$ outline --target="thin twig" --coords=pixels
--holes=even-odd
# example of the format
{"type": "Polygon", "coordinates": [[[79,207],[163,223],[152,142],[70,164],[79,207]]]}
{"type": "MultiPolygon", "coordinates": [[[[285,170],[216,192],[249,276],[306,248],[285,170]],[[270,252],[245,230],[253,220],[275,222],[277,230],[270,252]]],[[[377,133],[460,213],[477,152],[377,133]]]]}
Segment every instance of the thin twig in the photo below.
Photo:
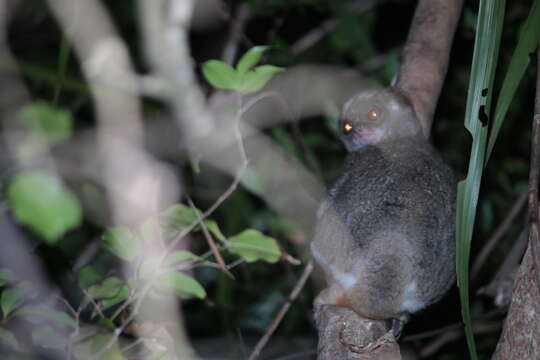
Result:
{"type": "Polygon", "coordinates": [[[227,269],[231,270],[232,269],[237,266],[245,262],[246,261],[242,258],[240,258],[227,265],[227,269]]]}
{"type": "MultiPolygon", "coordinates": [[[[438,335],[443,334],[451,330],[463,327],[463,322],[460,321],[440,328],[419,333],[415,334],[408,335],[402,338],[401,342],[412,342],[427,339],[438,335]]],[[[478,322],[485,321],[496,317],[500,317],[504,312],[499,309],[498,309],[476,316],[472,319],[473,323],[478,322]]]]}
{"type": "Polygon", "coordinates": [[[241,117],[257,103],[262,100],[269,97],[274,98],[279,102],[286,114],[287,121],[292,122],[293,119],[297,117],[292,111],[289,105],[280,92],[273,90],[269,90],[257,94],[254,96],[248,99],[241,109],[240,112],[241,117]]]}
{"type": "Polygon", "coordinates": [[[274,332],[277,328],[288,311],[293,302],[294,302],[305,284],[309,276],[313,270],[313,262],[311,259],[307,264],[303,272],[296,285],[290,294],[287,301],[282,307],[270,325],[266,332],[256,345],[248,359],[248,360],[252,360],[256,359],[264,347],[267,343],[274,332]]]}
{"type": "Polygon", "coordinates": [[[121,353],[123,354],[127,351],[138,345],[144,341],[144,339],[140,338],[134,341],[130,344],[127,345],[121,349],[121,353]]]}
{"type": "Polygon", "coordinates": [[[471,271],[471,279],[474,280],[479,273],[481,268],[490,254],[508,230],[515,219],[525,204],[527,199],[527,191],[523,191],[515,202],[503,221],[492,234],[476,258],[471,271]]]}
{"type": "Polygon", "coordinates": [[[93,306],[95,310],[100,316],[100,317],[104,319],[105,317],[101,310],[99,306],[92,297],[89,292],[85,289],[81,289],[84,294],[88,299],[89,301],[93,306]]]}
{"type": "MultiPolygon", "coordinates": [[[[342,18],[336,16],[325,21],[318,27],[308,32],[298,40],[291,46],[291,52],[296,55],[306,50],[314,45],[318,42],[325,36],[334,30],[342,18]]],[[[355,13],[360,14],[370,9],[377,3],[381,2],[383,1],[369,0],[358,0],[353,3],[346,9],[346,13],[354,12],[355,13]]]]}
{"type": "MultiPolygon", "coordinates": [[[[167,255],[175,248],[179,241],[183,239],[187,235],[197,226],[199,225],[219,207],[235,190],[240,180],[241,176],[240,174],[243,173],[247,165],[247,160],[246,160],[235,179],[228,189],[217,199],[215,203],[196,220],[182,231],[169,245],[163,253],[157,263],[156,269],[160,268],[167,255]]],[[[101,358],[105,353],[117,341],[118,337],[135,318],[137,315],[143,299],[151,288],[156,278],[159,275],[160,271],[155,271],[152,277],[147,282],[139,294],[138,294],[136,303],[128,318],[114,331],[114,335],[110,338],[108,342],[91,360],[96,360],[101,358]]],[[[128,307],[131,302],[127,301],[123,304],[122,308],[128,307]]]]}
{"type": "Polygon", "coordinates": [[[299,121],[294,121],[290,124],[293,140],[299,145],[301,152],[302,160],[311,171],[322,179],[322,175],[315,159],[309,148],[304,140],[303,134],[301,130],[299,121]]]}
{"type": "Polygon", "coordinates": [[[376,70],[380,68],[386,64],[389,58],[389,54],[396,53],[400,53],[403,47],[404,46],[400,45],[389,50],[384,53],[379,54],[362,63],[358,65],[357,69],[363,73],[368,73],[376,70]]]}
{"type": "MultiPolygon", "coordinates": [[[[463,337],[465,334],[462,328],[449,331],[445,333],[440,337],[434,340],[421,350],[420,354],[420,358],[432,358],[434,354],[440,350],[444,346],[463,337]]],[[[492,321],[490,322],[478,322],[473,324],[473,331],[475,335],[493,333],[499,330],[502,326],[499,321],[496,322],[492,321]]]]}
{"type": "Polygon", "coordinates": [[[197,210],[191,198],[188,195],[187,199],[190,206],[198,215],[198,220],[201,226],[202,231],[213,254],[222,271],[228,275],[232,280],[235,277],[229,272],[216,244],[211,236],[205,223],[200,218],[199,212],[197,210]]]}
{"type": "Polygon", "coordinates": [[[71,333],[67,346],[66,345],[67,360],[71,360],[72,356],[73,356],[72,352],[74,340],[79,336],[80,332],[80,316],[85,306],[84,307],[84,302],[81,302],[76,312],[75,319],[75,330],[71,333]]]}
{"type": "Polygon", "coordinates": [[[492,298],[495,306],[506,312],[511,302],[512,292],[514,286],[515,276],[528,245],[529,237],[529,226],[527,223],[521,231],[516,240],[514,240],[511,250],[506,255],[503,262],[499,267],[494,275],[487,285],[480,287],[477,292],[478,295],[484,295],[492,298]]]}
{"type": "Polygon", "coordinates": [[[246,23],[251,15],[250,6],[248,3],[244,3],[239,6],[235,19],[232,22],[231,28],[229,33],[229,37],[225,46],[224,49],[222,58],[225,63],[232,65],[236,57],[238,50],[240,40],[242,37],[244,28],[246,23]]]}

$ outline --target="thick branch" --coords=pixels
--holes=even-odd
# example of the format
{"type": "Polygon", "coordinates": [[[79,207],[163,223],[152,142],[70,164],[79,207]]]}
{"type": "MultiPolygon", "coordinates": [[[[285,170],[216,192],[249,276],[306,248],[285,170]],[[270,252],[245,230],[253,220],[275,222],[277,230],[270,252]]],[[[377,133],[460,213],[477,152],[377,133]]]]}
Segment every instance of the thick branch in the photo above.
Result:
{"type": "Polygon", "coordinates": [[[194,4],[194,1],[138,0],[139,17],[145,48],[146,57],[156,74],[163,80],[167,82],[169,89],[166,100],[173,111],[178,123],[185,134],[184,141],[192,141],[210,133],[213,128],[213,120],[212,115],[205,106],[205,97],[197,85],[190,55],[187,36],[187,29],[194,4]]]}
{"type": "Polygon", "coordinates": [[[391,331],[386,328],[386,322],[365,319],[360,317],[354,312],[347,308],[327,305],[316,309],[315,314],[317,321],[317,326],[319,333],[318,356],[319,360],[341,359],[386,360],[400,360],[401,358],[399,347],[391,331]]]}
{"type": "Polygon", "coordinates": [[[399,90],[407,97],[412,104],[425,136],[429,137],[435,109],[447,70],[452,42],[462,5],[462,0],[420,0],[417,7],[402,56],[402,61],[395,86],[399,90]]]}
{"type": "MultiPolygon", "coordinates": [[[[530,172],[529,179],[529,244],[516,278],[509,311],[505,321],[503,331],[492,360],[504,359],[536,359],[540,358],[540,309],[540,292],[539,229],[538,206],[538,191],[540,171],[540,67],[538,67],[532,137],[530,172]]],[[[536,55],[540,58],[540,50],[536,55]]]]}

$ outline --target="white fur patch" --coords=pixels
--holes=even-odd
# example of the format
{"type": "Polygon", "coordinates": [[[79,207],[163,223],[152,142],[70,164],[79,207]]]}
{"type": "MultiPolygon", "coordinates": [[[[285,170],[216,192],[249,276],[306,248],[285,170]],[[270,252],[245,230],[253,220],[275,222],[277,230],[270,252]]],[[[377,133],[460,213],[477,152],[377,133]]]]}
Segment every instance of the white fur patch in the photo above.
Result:
{"type": "Polygon", "coordinates": [[[401,305],[401,310],[411,313],[415,313],[424,307],[426,305],[418,300],[416,294],[417,290],[417,285],[415,281],[411,281],[413,282],[409,283],[404,292],[403,301],[401,305]]]}
{"type": "Polygon", "coordinates": [[[334,270],[335,276],[335,277],[343,288],[347,289],[352,287],[353,286],[357,283],[357,279],[356,278],[353,274],[344,272],[345,273],[338,273],[334,270]]]}
{"type": "Polygon", "coordinates": [[[324,258],[321,255],[316,246],[315,247],[313,240],[310,244],[310,248],[312,255],[319,264],[324,265],[328,265],[324,258]]]}
{"type": "Polygon", "coordinates": [[[327,200],[323,200],[325,201],[322,201],[317,211],[317,213],[316,215],[319,220],[326,211],[329,207],[330,205],[328,201],[327,200]]]}

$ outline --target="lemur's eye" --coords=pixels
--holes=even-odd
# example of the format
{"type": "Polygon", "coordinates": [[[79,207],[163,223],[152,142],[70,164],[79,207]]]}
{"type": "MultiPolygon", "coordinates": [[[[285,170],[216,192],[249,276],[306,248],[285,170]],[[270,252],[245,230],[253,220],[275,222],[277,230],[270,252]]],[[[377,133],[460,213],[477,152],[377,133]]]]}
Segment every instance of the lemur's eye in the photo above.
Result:
{"type": "Polygon", "coordinates": [[[353,129],[353,125],[351,121],[345,121],[342,126],[342,130],[344,134],[349,134],[353,129]]]}
{"type": "Polygon", "coordinates": [[[376,120],[380,117],[380,112],[381,112],[378,108],[374,108],[370,110],[367,115],[369,120],[375,121],[376,120]]]}

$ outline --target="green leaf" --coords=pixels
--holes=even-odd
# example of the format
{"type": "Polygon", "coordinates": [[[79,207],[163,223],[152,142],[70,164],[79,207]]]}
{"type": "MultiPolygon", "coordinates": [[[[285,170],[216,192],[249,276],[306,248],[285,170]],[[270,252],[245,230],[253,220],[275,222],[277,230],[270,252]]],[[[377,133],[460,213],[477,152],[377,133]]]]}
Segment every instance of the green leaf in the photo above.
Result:
{"type": "Polygon", "coordinates": [[[125,285],[121,287],[119,292],[113,297],[108,299],[103,299],[101,302],[101,310],[104,311],[113,306],[125,300],[129,297],[129,286],[125,285]]]}
{"type": "Polygon", "coordinates": [[[193,261],[202,262],[206,261],[204,259],[188,251],[180,250],[178,251],[174,251],[167,255],[161,264],[160,263],[161,260],[159,256],[145,258],[139,269],[139,276],[143,278],[148,278],[157,272],[161,272],[166,271],[183,263],[193,261]]]}
{"type": "Polygon", "coordinates": [[[31,127],[31,131],[37,132],[46,138],[49,145],[53,145],[66,138],[72,133],[73,125],[73,120],[70,112],[67,110],[60,109],[44,101],[37,101],[24,107],[19,114],[20,119],[31,127]]]}
{"type": "Polygon", "coordinates": [[[244,54],[239,61],[236,67],[237,71],[241,74],[243,74],[252,69],[254,66],[258,64],[261,58],[263,53],[268,49],[268,46],[254,46],[244,54]]]}
{"type": "Polygon", "coordinates": [[[60,311],[45,305],[33,305],[31,306],[25,306],[18,311],[17,312],[17,316],[21,316],[30,322],[35,323],[40,323],[46,321],[55,325],[60,328],[65,327],[76,328],[76,323],[75,319],[64,311],[60,311]]]}
{"type": "Polygon", "coordinates": [[[47,151],[49,147],[57,143],[70,136],[73,126],[73,120],[70,111],[60,109],[44,101],[38,101],[24,107],[19,113],[18,117],[28,128],[27,136],[20,142],[17,145],[16,153],[19,160],[24,162],[30,160],[47,151]]]}
{"type": "Polygon", "coordinates": [[[164,264],[165,266],[172,267],[180,264],[183,262],[191,260],[202,261],[204,260],[200,257],[188,251],[180,250],[178,251],[174,251],[169,254],[165,259],[164,264]]]}
{"type": "Polygon", "coordinates": [[[218,225],[215,221],[211,220],[205,220],[204,223],[205,225],[208,229],[215,237],[223,242],[227,242],[226,238],[221,231],[218,225]]]}
{"type": "Polygon", "coordinates": [[[6,289],[1,293],[0,302],[0,309],[2,310],[3,318],[7,318],[10,314],[24,302],[24,298],[21,293],[15,289],[6,289]]]}
{"type": "Polygon", "coordinates": [[[97,300],[99,299],[114,298],[127,289],[127,285],[120,279],[116,277],[109,277],[99,284],[93,285],[87,289],[91,297],[97,300]]]}
{"type": "Polygon", "coordinates": [[[199,282],[192,277],[180,272],[169,272],[159,276],[154,287],[159,291],[173,291],[179,298],[186,299],[196,297],[202,299],[206,297],[206,292],[199,282]]]}
{"type": "Polygon", "coordinates": [[[165,210],[162,214],[165,221],[165,225],[170,227],[174,227],[180,229],[186,228],[190,226],[190,225],[197,220],[198,216],[195,210],[183,204],[177,204],[172,206],[165,210]]]}
{"type": "Polygon", "coordinates": [[[9,205],[17,221],[22,224],[27,226],[43,237],[47,243],[52,244],[68,231],[80,225],[82,218],[81,208],[77,198],[61,181],[57,176],[43,171],[25,171],[14,177],[7,190],[7,197],[9,205]]]}
{"type": "Polygon", "coordinates": [[[255,68],[255,69],[244,74],[242,79],[241,86],[237,90],[244,94],[252,93],[260,90],[276,73],[284,71],[283,68],[271,65],[264,65],[255,68]]]}
{"type": "Polygon", "coordinates": [[[32,330],[32,339],[35,344],[42,347],[52,349],[63,350],[67,344],[69,337],[59,333],[58,331],[51,327],[47,326],[43,326],[36,329],[32,330]]]}
{"type": "Polygon", "coordinates": [[[6,268],[0,268],[0,286],[3,286],[7,284],[15,279],[13,272],[10,269],[6,268]]]}
{"type": "Polygon", "coordinates": [[[237,235],[232,237],[229,239],[230,243],[229,251],[243,258],[248,262],[253,262],[259,260],[263,260],[272,263],[277,262],[282,255],[276,240],[270,237],[264,235],[258,231],[251,229],[244,231],[237,235]]]}
{"type": "MultiPolygon", "coordinates": [[[[165,231],[169,230],[177,231],[191,226],[202,214],[200,210],[195,210],[192,208],[182,204],[176,204],[165,210],[162,214],[164,219],[163,224],[165,231]]],[[[222,233],[218,225],[215,221],[206,219],[204,223],[210,232],[217,238],[223,242],[227,241],[226,237],[222,233]]],[[[196,226],[193,231],[199,231],[201,226],[196,226]]]]}
{"type": "Polygon", "coordinates": [[[475,221],[478,198],[486,151],[486,142],[488,127],[480,116],[481,112],[489,114],[492,87],[497,60],[504,15],[505,0],[481,0],[474,48],[465,119],[465,126],[472,135],[473,141],[468,173],[466,179],[458,184],[456,223],[456,241],[457,245],[456,258],[456,263],[463,319],[465,324],[465,330],[470,356],[473,360],[477,359],[476,347],[472,330],[469,302],[469,264],[471,241],[475,221]],[[488,89],[487,94],[484,89],[488,89]]]}
{"type": "MultiPolygon", "coordinates": [[[[75,344],[74,349],[78,359],[85,359],[92,358],[95,354],[103,349],[115,335],[112,333],[97,333],[93,330],[88,330],[83,328],[78,338],[74,343],[75,344]]],[[[103,355],[100,359],[107,360],[123,360],[127,359],[122,355],[118,342],[115,342],[103,355]]]]}
{"type": "Polygon", "coordinates": [[[98,324],[105,326],[112,330],[116,329],[116,326],[114,322],[107,318],[102,318],[98,320],[98,324]]]}
{"type": "Polygon", "coordinates": [[[540,5],[538,0],[535,0],[527,18],[520,32],[518,42],[513,54],[500,91],[495,111],[494,119],[489,139],[486,159],[486,163],[488,161],[501,128],[507,112],[513,98],[520,82],[530,61],[530,54],[534,52],[538,45],[540,34],[540,5]]]}
{"type": "Polygon", "coordinates": [[[9,331],[1,327],[0,328],[0,343],[8,346],[14,349],[15,350],[20,350],[20,347],[18,341],[17,341],[15,336],[9,331]]]}
{"type": "Polygon", "coordinates": [[[126,227],[114,227],[106,230],[102,236],[101,239],[103,247],[120,258],[127,261],[132,261],[139,255],[140,249],[140,243],[138,238],[126,227]]]}
{"type": "Polygon", "coordinates": [[[86,289],[92,285],[96,284],[102,281],[103,280],[103,276],[96,271],[91,265],[87,265],[80,270],[78,274],[78,283],[81,289],[86,289]]]}
{"type": "Polygon", "coordinates": [[[210,84],[216,88],[228,90],[234,90],[238,88],[240,84],[241,78],[239,73],[229,65],[221,61],[217,60],[209,60],[202,64],[202,72],[205,78],[210,84]]]}
{"type": "MultiPolygon", "coordinates": [[[[58,68],[57,66],[58,76],[59,80],[63,80],[65,76],[69,59],[71,49],[71,45],[69,41],[66,33],[64,33],[62,37],[61,45],[60,47],[58,59],[58,68]]],[[[62,88],[62,81],[58,81],[55,85],[53,103],[57,104],[59,99],[62,88]]]]}

